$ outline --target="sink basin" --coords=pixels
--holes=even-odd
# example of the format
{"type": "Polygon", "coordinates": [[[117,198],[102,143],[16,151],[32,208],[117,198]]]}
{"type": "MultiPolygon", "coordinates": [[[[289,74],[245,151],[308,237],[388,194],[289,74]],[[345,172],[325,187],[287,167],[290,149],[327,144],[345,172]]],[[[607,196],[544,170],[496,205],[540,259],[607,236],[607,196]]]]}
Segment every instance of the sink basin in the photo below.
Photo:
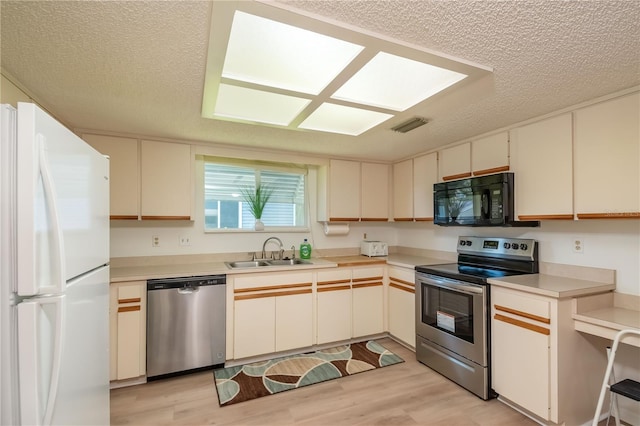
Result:
{"type": "Polygon", "coordinates": [[[270,265],[279,265],[277,266],[286,265],[293,265],[308,264],[312,264],[311,262],[307,260],[297,259],[285,259],[283,260],[271,260],[265,261],[270,265]]]}
{"type": "Polygon", "coordinates": [[[245,261],[237,261],[225,262],[225,266],[226,265],[231,268],[253,268],[271,266],[291,266],[296,265],[313,264],[310,261],[301,259],[285,259],[283,260],[267,260],[245,261]]]}
{"type": "Polygon", "coordinates": [[[262,260],[257,260],[259,261],[241,261],[225,262],[226,265],[232,268],[251,268],[265,266],[269,266],[269,265],[266,261],[262,260]]]}

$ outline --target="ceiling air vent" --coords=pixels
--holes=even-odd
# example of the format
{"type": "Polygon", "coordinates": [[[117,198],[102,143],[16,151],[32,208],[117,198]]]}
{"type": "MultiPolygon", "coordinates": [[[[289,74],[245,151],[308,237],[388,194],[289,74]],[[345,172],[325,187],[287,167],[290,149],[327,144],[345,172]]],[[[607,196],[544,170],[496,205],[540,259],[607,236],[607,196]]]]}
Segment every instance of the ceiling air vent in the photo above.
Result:
{"type": "Polygon", "coordinates": [[[402,133],[406,133],[423,125],[428,123],[428,119],[419,117],[415,117],[394,127],[390,129],[396,132],[402,133]]]}

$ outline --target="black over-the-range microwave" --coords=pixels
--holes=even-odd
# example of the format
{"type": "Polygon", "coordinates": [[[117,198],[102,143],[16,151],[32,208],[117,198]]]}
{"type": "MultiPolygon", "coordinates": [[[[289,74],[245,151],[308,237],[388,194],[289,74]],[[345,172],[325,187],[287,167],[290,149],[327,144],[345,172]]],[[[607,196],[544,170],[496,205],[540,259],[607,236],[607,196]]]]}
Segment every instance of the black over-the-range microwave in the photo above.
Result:
{"type": "Polygon", "coordinates": [[[501,173],[434,184],[434,223],[443,226],[526,226],[533,227],[541,225],[538,221],[516,221],[514,209],[514,173],[510,172],[501,173]]]}

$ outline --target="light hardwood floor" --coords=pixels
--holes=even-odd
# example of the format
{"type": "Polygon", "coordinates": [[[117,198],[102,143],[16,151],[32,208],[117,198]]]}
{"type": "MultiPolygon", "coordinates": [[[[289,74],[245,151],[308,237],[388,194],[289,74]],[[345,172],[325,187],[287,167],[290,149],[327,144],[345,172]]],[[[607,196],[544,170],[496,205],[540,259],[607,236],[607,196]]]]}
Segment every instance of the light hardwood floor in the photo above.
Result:
{"type": "Polygon", "coordinates": [[[484,401],[416,361],[414,353],[391,339],[378,340],[383,345],[403,358],[403,363],[266,397],[221,408],[218,404],[212,372],[197,373],[111,391],[111,425],[202,425],[206,424],[223,425],[475,425],[507,426],[536,425],[533,421],[496,400],[484,401]]]}

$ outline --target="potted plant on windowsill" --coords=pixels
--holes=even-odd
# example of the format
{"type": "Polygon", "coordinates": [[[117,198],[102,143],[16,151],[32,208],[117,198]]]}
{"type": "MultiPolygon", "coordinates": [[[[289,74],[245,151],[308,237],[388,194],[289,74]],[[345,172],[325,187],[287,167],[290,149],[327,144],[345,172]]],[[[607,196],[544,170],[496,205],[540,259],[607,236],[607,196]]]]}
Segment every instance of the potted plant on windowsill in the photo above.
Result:
{"type": "Polygon", "coordinates": [[[264,225],[261,220],[263,211],[274,190],[266,185],[261,184],[254,188],[244,188],[242,191],[243,199],[248,205],[249,209],[256,220],[254,228],[257,232],[264,229],[264,225]]]}

